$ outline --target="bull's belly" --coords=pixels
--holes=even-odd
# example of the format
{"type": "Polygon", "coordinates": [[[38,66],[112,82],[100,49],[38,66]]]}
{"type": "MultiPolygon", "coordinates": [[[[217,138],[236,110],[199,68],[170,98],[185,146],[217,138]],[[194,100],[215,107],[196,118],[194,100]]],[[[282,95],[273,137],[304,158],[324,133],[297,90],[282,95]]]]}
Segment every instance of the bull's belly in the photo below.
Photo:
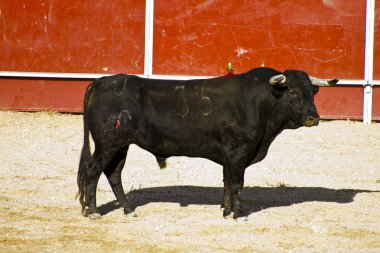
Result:
{"type": "Polygon", "coordinates": [[[227,156],[234,160],[242,166],[248,166],[264,159],[266,155],[271,142],[265,139],[263,135],[256,131],[251,132],[252,138],[245,137],[244,133],[232,130],[230,131],[220,131],[216,128],[203,128],[198,124],[198,128],[185,127],[185,125],[177,124],[175,126],[160,124],[154,124],[144,125],[144,131],[139,132],[138,136],[135,140],[135,144],[157,156],[164,157],[178,156],[197,157],[208,159],[222,165],[224,164],[227,156]]]}
{"type": "Polygon", "coordinates": [[[205,158],[209,159],[218,163],[221,163],[221,159],[219,150],[219,146],[216,140],[208,136],[201,134],[190,133],[185,135],[171,134],[169,135],[164,133],[156,134],[149,134],[141,137],[137,139],[135,144],[157,156],[165,157],[178,156],[196,157],[205,158]]]}

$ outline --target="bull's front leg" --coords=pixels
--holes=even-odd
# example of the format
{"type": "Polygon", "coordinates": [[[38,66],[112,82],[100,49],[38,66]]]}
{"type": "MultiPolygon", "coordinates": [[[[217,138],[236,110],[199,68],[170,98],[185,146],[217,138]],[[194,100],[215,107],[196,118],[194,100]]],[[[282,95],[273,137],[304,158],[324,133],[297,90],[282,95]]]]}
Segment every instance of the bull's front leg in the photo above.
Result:
{"type": "Polygon", "coordinates": [[[236,219],[243,216],[244,215],[240,197],[241,191],[243,188],[244,183],[243,181],[245,180],[239,180],[239,182],[232,183],[231,188],[231,194],[232,210],[233,214],[234,212],[233,218],[236,219]]]}
{"type": "Polygon", "coordinates": [[[221,208],[225,210],[223,210],[223,215],[225,218],[229,216],[232,212],[231,207],[232,209],[231,200],[231,188],[228,184],[224,183],[224,190],[223,197],[222,201],[221,208]]]}
{"type": "Polygon", "coordinates": [[[243,210],[241,202],[240,195],[244,185],[244,173],[245,169],[243,169],[233,166],[224,166],[223,170],[224,180],[224,192],[222,202],[222,208],[224,208],[223,215],[225,217],[229,217],[232,213],[235,220],[243,215],[243,210]]]}

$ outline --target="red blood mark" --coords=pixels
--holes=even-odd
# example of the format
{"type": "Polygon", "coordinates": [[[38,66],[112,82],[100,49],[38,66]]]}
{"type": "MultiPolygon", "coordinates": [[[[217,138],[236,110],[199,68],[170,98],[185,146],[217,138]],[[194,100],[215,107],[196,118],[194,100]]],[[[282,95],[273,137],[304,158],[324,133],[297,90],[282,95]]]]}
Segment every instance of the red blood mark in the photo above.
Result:
{"type": "Polygon", "coordinates": [[[126,127],[129,119],[130,121],[132,118],[128,110],[122,110],[116,117],[116,122],[115,129],[120,129],[121,127],[121,120],[123,115],[128,117],[127,118],[127,120],[124,116],[123,119],[123,127],[126,127]]]}
{"type": "Polygon", "coordinates": [[[234,75],[234,73],[232,72],[228,72],[228,73],[223,76],[226,77],[230,77],[234,75]]]}

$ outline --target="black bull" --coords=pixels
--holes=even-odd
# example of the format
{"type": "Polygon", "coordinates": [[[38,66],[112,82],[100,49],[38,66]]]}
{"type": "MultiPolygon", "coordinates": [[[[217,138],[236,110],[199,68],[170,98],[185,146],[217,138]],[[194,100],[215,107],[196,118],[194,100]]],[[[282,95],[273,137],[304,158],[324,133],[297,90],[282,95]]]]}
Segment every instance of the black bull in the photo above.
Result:
{"type": "Polygon", "coordinates": [[[222,77],[198,80],[156,80],[121,74],[98,79],[88,86],[84,102],[84,141],[80,160],[77,180],[79,188],[78,194],[82,207],[82,214],[97,219],[100,215],[96,207],[96,191],[98,180],[102,172],[106,175],[116,197],[126,214],[133,212],[124,192],[121,180],[121,172],[124,166],[129,144],[135,144],[155,155],[161,168],[166,166],[165,159],[171,156],[203,157],[211,160],[223,166],[224,193],[221,205],[224,209],[223,215],[227,216],[233,213],[235,218],[243,215],[240,193],[243,188],[245,168],[264,159],[271,143],[284,129],[294,129],[304,126],[310,127],[318,124],[319,118],[314,102],[314,96],[318,90],[318,86],[326,86],[336,84],[338,80],[328,80],[311,77],[302,71],[288,70],[282,73],[271,68],[256,68],[248,72],[230,77],[222,77]],[[89,132],[95,144],[94,152],[91,156],[89,144],[89,132]]]}

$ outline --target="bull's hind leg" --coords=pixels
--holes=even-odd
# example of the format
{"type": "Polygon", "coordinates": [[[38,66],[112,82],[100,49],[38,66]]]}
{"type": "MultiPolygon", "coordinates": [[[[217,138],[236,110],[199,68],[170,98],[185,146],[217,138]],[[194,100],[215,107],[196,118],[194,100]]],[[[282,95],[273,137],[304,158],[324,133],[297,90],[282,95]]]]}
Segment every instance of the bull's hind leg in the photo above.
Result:
{"type": "Polygon", "coordinates": [[[125,214],[133,214],[133,216],[136,216],[130,205],[129,201],[126,196],[122,185],[121,175],[125,162],[128,150],[128,146],[121,149],[116,153],[111,162],[107,168],[104,172],[107,177],[109,183],[119,203],[123,208],[125,214]]]}
{"type": "Polygon", "coordinates": [[[105,167],[106,168],[110,162],[113,156],[110,150],[105,151],[95,148],[94,154],[92,156],[89,162],[87,169],[86,187],[85,194],[85,201],[84,216],[88,216],[91,219],[97,219],[101,217],[96,205],[96,191],[100,175],[105,167]]]}

